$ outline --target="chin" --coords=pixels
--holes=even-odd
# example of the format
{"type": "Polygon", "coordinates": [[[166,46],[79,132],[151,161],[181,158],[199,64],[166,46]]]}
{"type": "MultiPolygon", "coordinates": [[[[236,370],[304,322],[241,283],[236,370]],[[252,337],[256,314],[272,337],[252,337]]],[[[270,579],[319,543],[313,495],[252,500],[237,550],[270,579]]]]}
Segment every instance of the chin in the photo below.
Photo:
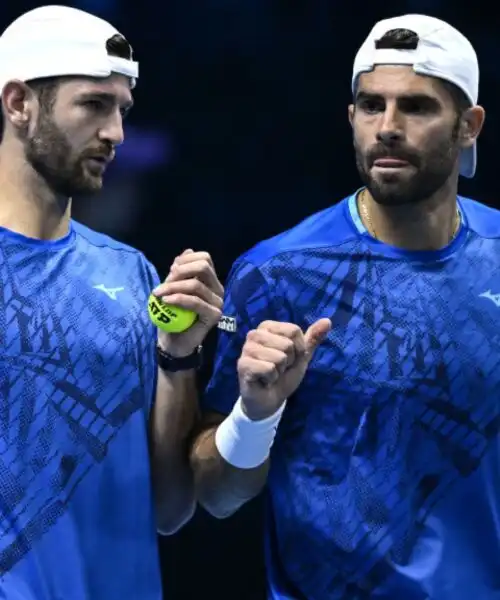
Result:
{"type": "Polygon", "coordinates": [[[87,175],[74,186],[74,195],[84,195],[96,193],[102,189],[103,185],[103,178],[100,176],[91,176],[87,175]]]}
{"type": "Polygon", "coordinates": [[[397,206],[411,203],[412,190],[406,185],[404,185],[400,182],[394,182],[391,184],[373,181],[368,184],[368,189],[374,201],[381,205],[388,206],[397,206]]]}

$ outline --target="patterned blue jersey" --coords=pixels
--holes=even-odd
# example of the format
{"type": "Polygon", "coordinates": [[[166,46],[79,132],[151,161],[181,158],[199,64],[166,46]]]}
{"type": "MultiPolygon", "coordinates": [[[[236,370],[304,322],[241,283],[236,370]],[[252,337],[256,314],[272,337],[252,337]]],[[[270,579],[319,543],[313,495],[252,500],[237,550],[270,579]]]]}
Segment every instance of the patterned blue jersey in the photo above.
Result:
{"type": "Polygon", "coordinates": [[[333,329],[316,353],[298,392],[289,400],[273,448],[268,490],[267,554],[270,598],[274,600],[352,600],[377,598],[391,600],[490,600],[500,597],[500,213],[468,199],[459,198],[463,227],[450,245],[439,251],[409,252],[380,243],[368,235],[360,221],[354,194],[339,204],[313,216],[287,232],[259,244],[234,264],[225,298],[226,329],[237,330],[221,332],[215,371],[205,397],[206,407],[227,414],[238,396],[236,365],[247,331],[267,319],[296,323],[305,329],[322,316],[332,319],[333,329]]]}
{"type": "Polygon", "coordinates": [[[53,242],[33,240],[0,228],[0,600],[161,600],[161,589],[148,456],[148,420],[156,384],[155,331],[147,316],[147,298],[159,277],[140,253],[73,222],[68,236],[53,242]]]}

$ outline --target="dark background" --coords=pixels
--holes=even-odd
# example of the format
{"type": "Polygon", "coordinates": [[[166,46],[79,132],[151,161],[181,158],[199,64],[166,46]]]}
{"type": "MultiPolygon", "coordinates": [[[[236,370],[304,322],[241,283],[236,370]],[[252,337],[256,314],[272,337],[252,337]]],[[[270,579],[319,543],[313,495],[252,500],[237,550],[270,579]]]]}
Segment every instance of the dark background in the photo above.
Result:
{"type": "MultiPolygon", "coordinates": [[[[487,110],[486,126],[479,143],[479,167],[474,181],[462,181],[461,192],[493,206],[498,205],[495,181],[500,113],[498,103],[500,84],[498,26],[500,20],[482,0],[473,3],[431,0],[337,2],[330,0],[143,0],[82,0],[65,4],[87,10],[111,21],[131,41],[140,64],[140,78],[135,94],[136,105],[126,125],[127,140],[119,150],[102,194],[76,205],[76,218],[142,250],[164,276],[175,256],[187,247],[210,251],[223,281],[236,257],[258,241],[294,225],[304,217],[339,200],[358,186],[347,117],[352,63],[357,50],[376,20],[414,11],[444,18],[463,32],[476,47],[481,67],[480,101],[487,110]]],[[[191,523],[175,536],[160,540],[166,599],[173,600],[206,598],[240,600],[263,598],[262,499],[257,499],[229,520],[215,521],[200,509],[191,523]]],[[[2,29],[19,15],[43,2],[3,2],[0,11],[2,29]]],[[[200,383],[206,384],[211,368],[215,333],[208,342],[208,359],[200,383]]]]}

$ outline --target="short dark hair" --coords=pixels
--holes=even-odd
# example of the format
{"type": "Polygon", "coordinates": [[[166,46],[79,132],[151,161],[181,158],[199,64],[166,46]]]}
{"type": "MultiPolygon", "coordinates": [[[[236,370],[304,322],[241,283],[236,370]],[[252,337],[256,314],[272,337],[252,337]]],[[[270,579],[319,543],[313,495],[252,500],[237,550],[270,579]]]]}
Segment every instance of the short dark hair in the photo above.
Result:
{"type": "MultiPolygon", "coordinates": [[[[63,78],[57,76],[55,77],[47,77],[26,81],[27,85],[37,94],[41,107],[45,110],[50,110],[54,104],[58,86],[63,78]]],[[[106,41],[106,50],[108,55],[131,60],[133,53],[132,48],[126,38],[119,34],[115,34],[106,41]]]]}
{"type": "MultiPolygon", "coordinates": [[[[418,47],[419,37],[417,33],[408,29],[401,28],[389,30],[380,39],[375,42],[376,49],[414,50],[418,47]]],[[[440,83],[444,87],[451,97],[457,114],[460,115],[473,105],[464,92],[455,84],[443,79],[439,78],[440,83]]]]}

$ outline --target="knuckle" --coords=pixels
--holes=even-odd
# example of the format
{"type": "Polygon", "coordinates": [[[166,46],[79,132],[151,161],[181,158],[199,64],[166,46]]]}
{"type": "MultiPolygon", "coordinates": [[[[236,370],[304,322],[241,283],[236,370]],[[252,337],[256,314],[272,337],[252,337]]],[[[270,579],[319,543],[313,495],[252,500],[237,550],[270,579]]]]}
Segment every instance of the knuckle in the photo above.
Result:
{"type": "Polygon", "coordinates": [[[246,340],[249,341],[255,341],[257,340],[259,336],[257,330],[251,330],[247,333],[246,338],[246,340]]]}
{"type": "Polygon", "coordinates": [[[212,260],[210,256],[207,252],[200,252],[197,258],[197,265],[199,269],[203,272],[206,272],[212,269],[212,260]]]}
{"type": "Polygon", "coordinates": [[[244,344],[242,350],[242,356],[245,356],[251,353],[252,349],[252,344],[253,346],[252,340],[247,338],[247,339],[244,344]]]}
{"type": "Polygon", "coordinates": [[[186,287],[189,291],[194,292],[199,292],[201,291],[203,287],[199,280],[195,279],[190,279],[186,281],[186,287]]]}
{"type": "Polygon", "coordinates": [[[200,261],[197,267],[197,272],[201,275],[209,275],[212,269],[210,263],[206,261],[206,259],[200,261]]]}

